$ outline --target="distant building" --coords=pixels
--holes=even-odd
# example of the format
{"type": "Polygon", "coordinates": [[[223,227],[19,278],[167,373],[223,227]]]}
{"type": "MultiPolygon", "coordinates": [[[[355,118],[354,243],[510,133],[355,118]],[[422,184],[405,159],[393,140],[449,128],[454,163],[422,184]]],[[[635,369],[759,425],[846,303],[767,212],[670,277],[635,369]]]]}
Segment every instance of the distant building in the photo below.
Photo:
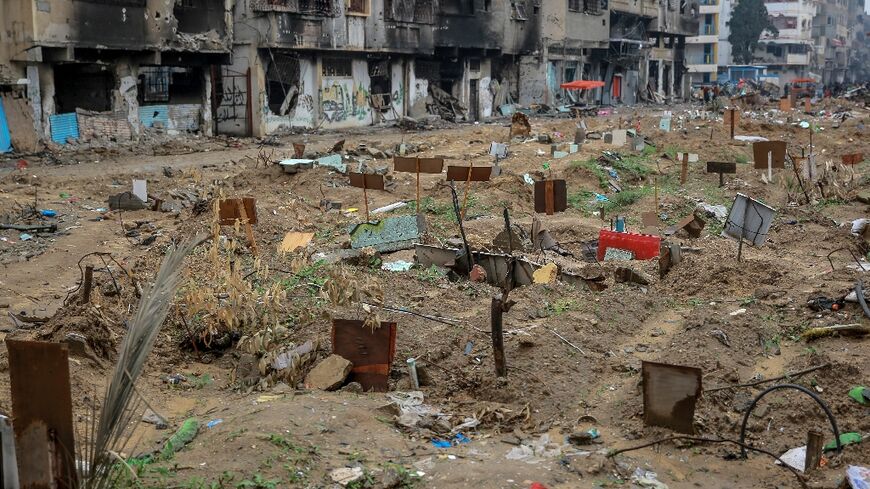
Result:
{"type": "Polygon", "coordinates": [[[686,39],[686,63],[692,85],[708,84],[717,81],[717,70],[719,63],[720,13],[720,0],[700,0],[697,6],[698,11],[699,23],[696,35],[691,36],[686,39]]]}

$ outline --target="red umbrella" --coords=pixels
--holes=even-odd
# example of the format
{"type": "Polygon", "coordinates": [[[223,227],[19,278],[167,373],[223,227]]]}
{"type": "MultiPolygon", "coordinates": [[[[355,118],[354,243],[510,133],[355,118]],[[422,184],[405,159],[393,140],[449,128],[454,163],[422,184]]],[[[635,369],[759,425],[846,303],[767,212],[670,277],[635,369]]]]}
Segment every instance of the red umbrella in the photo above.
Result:
{"type": "Polygon", "coordinates": [[[815,83],[816,81],[815,79],[809,78],[798,78],[792,80],[792,83],[815,83]]]}
{"type": "Polygon", "coordinates": [[[602,87],[605,85],[603,81],[583,80],[576,80],[571,82],[561,84],[560,87],[564,89],[579,90],[591,89],[596,88],[602,87]]]}

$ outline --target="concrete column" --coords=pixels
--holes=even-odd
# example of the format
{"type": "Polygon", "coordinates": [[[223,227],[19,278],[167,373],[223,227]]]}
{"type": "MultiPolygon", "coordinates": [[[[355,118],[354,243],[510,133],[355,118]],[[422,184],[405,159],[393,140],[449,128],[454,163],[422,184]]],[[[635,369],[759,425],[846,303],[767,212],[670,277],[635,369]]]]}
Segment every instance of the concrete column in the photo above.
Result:
{"type": "Polygon", "coordinates": [[[41,64],[37,66],[40,86],[39,88],[41,96],[42,116],[43,132],[45,139],[50,139],[51,132],[50,129],[50,116],[55,114],[56,110],[54,101],[55,93],[55,88],[53,66],[46,64],[41,64]]]}
{"type": "Polygon", "coordinates": [[[670,92],[674,98],[677,92],[675,85],[675,62],[671,60],[670,64],[669,77],[668,85],[670,88],[670,92]]]}
{"type": "Polygon", "coordinates": [[[665,60],[658,60],[657,65],[658,70],[657,83],[657,92],[661,94],[663,91],[664,79],[663,81],[664,75],[664,66],[665,60]]]}
{"type": "Polygon", "coordinates": [[[42,100],[41,95],[39,70],[36,65],[29,65],[25,68],[28,81],[27,92],[27,96],[33,111],[33,124],[38,138],[44,138],[45,134],[43,130],[42,121],[42,100]]]}

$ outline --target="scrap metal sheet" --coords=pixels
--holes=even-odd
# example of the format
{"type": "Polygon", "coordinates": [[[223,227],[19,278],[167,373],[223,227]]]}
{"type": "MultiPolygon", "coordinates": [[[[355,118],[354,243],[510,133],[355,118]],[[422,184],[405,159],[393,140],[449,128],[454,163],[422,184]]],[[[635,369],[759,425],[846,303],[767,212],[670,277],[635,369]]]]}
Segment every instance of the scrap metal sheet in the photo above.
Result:
{"type": "Polygon", "coordinates": [[[371,190],[385,190],[383,175],[355,173],[349,173],[350,185],[357,188],[363,188],[371,190]]]}
{"type": "Polygon", "coordinates": [[[447,181],[465,181],[469,180],[469,172],[471,173],[470,180],[476,182],[489,180],[492,173],[492,167],[479,167],[457,166],[450,165],[447,170],[447,181]]]}
{"type": "Polygon", "coordinates": [[[785,168],[785,160],[787,144],[785,141],[761,141],[753,143],[754,169],[768,169],[768,153],[772,151],[772,168],[785,168]]]}
{"type": "Polygon", "coordinates": [[[644,406],[644,421],[646,425],[661,426],[683,433],[694,434],[694,415],[696,403],[702,392],[702,370],[698,368],[664,364],[644,361],[642,365],[643,398],[644,406]]]}
{"type": "Polygon", "coordinates": [[[250,224],[257,224],[256,199],[252,197],[245,197],[241,199],[235,198],[224,199],[219,201],[219,217],[221,225],[234,225],[236,221],[242,219],[238,208],[240,201],[244,206],[246,216],[250,224]]]}
{"type": "Polygon", "coordinates": [[[351,240],[351,248],[356,249],[371,247],[380,252],[393,251],[410,248],[420,235],[417,219],[415,215],[386,218],[376,222],[351,225],[348,230],[351,240]]]}
{"type": "Polygon", "coordinates": [[[56,487],[61,489],[71,487],[69,478],[63,476],[75,474],[74,458],[75,450],[70,385],[68,347],[58,343],[6,340],[8,352],[14,429],[21,487],[43,488],[56,487]],[[49,448],[50,432],[56,441],[59,456],[51,458],[49,448]]]}

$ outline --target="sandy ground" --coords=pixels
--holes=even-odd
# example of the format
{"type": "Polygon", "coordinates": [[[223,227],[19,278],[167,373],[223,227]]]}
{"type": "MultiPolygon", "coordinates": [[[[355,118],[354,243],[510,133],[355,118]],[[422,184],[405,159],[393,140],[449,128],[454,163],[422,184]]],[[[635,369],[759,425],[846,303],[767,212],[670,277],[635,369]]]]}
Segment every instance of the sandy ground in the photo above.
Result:
{"type": "MultiPolygon", "coordinates": [[[[493,237],[503,229],[502,209],[509,209],[512,222],[528,233],[535,215],[531,188],[522,176],[565,178],[571,205],[565,213],[536,217],[574,258],[536,252],[528,258],[588,273],[600,266],[582,262],[582,246],[618,215],[626,217],[630,230],[640,230],[640,213],[656,210],[663,218],[658,231],[690,214],[699,202],[729,207],[737,191],[758,198],[778,210],[767,244],[743,247],[743,261],[737,261],[737,242],[718,235],[722,225],[711,218],[698,239],[679,234],[672,239],[693,250],[662,279],[654,261],[630,263],[650,278],[647,286],[613,282],[613,263],[601,264],[608,287],[602,292],[560,282],[522,287],[510,292],[517,305],[504,315],[509,376],[495,377],[490,339],[490,302],[498,288],[427,270],[388,272],[371,263],[321,265],[310,255],[347,246],[347,226],[362,221],[362,191],[347,186],[347,177],[320,167],[291,175],[261,161],[291,157],[293,142],[306,142],[308,152],[325,153],[341,138],[346,152],[366,155],[359,145],[384,150],[406,143],[420,156],[444,156],[449,164],[490,165],[489,141],[508,141],[507,121],[407,133],[391,127],[350,133],[285,136],[266,147],[252,141],[198,139],[156,147],[63,151],[53,161],[30,156],[26,170],[15,170],[16,158],[0,164],[0,215],[19,222],[30,204],[57,211],[58,230],[22,242],[19,231],[0,231],[0,322],[9,337],[63,341],[71,331],[87,337],[87,348],[70,358],[76,419],[87,416],[88,398],[104,386],[137,299],[134,284],[151,280],[168,243],[213,230],[212,198],[248,195],[257,197],[256,259],[245,245],[244,231],[223,227],[219,260],[202,249],[189,257],[184,282],[139,385],[149,404],[169,421],[170,430],[142,423],[135,427],[139,444],[128,455],[158,447],[184,419],[220,420],[172,458],[138,469],[142,487],[330,487],[333,469],[360,466],[366,475],[351,487],[462,487],[525,488],[538,481],[548,487],[641,487],[630,477],[637,468],[654,472],[667,487],[800,487],[796,478],[762,453],[735,461],[739,446],[723,443],[673,441],[607,458],[608,451],[640,445],[675,434],[666,428],[644,426],[640,361],[654,361],[702,368],[704,388],[732,386],[700,397],[694,422],[697,437],[737,439],[745,405],[769,383],[745,389],[734,385],[822,365],[829,366],[792,380],[813,390],[831,407],[842,432],[870,433],[867,409],[846,396],[851,387],[867,383],[866,339],[842,336],[806,342],[799,333],[813,326],[867,322],[856,303],[837,311],[812,311],[806,304],[808,297],[842,297],[861,277],[847,251],[826,254],[846,247],[858,256],[867,251],[844,223],[866,215],[867,206],[855,198],[866,189],[867,163],[829,173],[809,205],[786,170],[777,170],[774,184],[765,184],[751,163],[751,145],[729,139],[722,122],[678,106],[670,134],[658,130],[660,108],[623,109],[607,117],[587,119],[591,132],[634,126],[657,147],[642,154],[591,139],[568,158],[551,159],[549,143],[513,142],[498,178],[470,185],[466,229],[472,247],[491,250],[493,237]],[[327,298],[330,281],[382,298],[384,304],[453,319],[447,324],[381,310],[380,319],[398,322],[397,355],[390,374],[391,391],[410,390],[403,359],[415,356],[426,374],[422,387],[426,403],[448,413],[454,425],[473,415],[483,422],[464,432],[471,442],[444,449],[433,447],[430,431],[399,429],[385,406],[386,394],[299,390],[285,386],[240,387],[236,374],[243,352],[230,341],[280,325],[289,331],[280,343],[319,342],[318,359],[330,353],[330,317],[364,318],[368,313],[358,304],[336,306],[327,298]],[[150,195],[177,203],[176,212],[105,212],[107,196],[129,189],[132,178],[148,179],[150,195]],[[199,291],[227,296],[230,260],[248,285],[238,289],[232,319],[217,321],[199,291]],[[633,158],[619,174],[623,197],[603,188],[593,159],[614,150],[633,158]],[[80,258],[91,252],[109,253],[116,262],[89,255],[81,263],[97,266],[95,298],[86,306],[66,298],[81,282],[80,258]],[[286,256],[276,249],[288,231],[315,232],[311,246],[286,256]],[[717,175],[705,173],[705,161],[737,161],[737,170],[720,189],[717,175]],[[690,164],[687,184],[679,184],[678,150],[699,154],[699,162],[690,164]],[[570,446],[565,436],[594,427],[601,433],[592,445],[570,446]],[[325,212],[318,207],[322,199],[338,201],[357,212],[325,212]],[[507,454],[539,442],[547,453],[517,458],[507,454]],[[592,192],[611,198],[603,220],[592,192]],[[167,374],[188,376],[180,386],[165,383],[167,374]],[[21,325],[23,316],[51,319],[21,325]],[[189,327],[198,343],[197,353],[190,346],[189,327]]],[[[854,116],[835,129],[831,118],[760,110],[745,112],[737,133],[785,139],[793,155],[808,147],[808,131],[793,124],[805,117],[823,127],[813,137],[820,170],[844,153],[870,152],[866,131],[867,111],[845,104],[854,116]]],[[[821,429],[831,438],[829,425],[809,397],[781,390],[760,402],[750,420],[747,442],[776,454],[804,443],[808,429],[821,429]]],[[[431,245],[459,235],[442,175],[421,177],[431,245]]],[[[808,478],[813,487],[837,487],[847,465],[868,463],[867,443],[849,447],[808,478]]],[[[414,175],[389,172],[387,192],[369,191],[369,208],[416,199],[414,175]]],[[[532,117],[532,133],[549,133],[557,142],[574,140],[574,121],[532,117]]],[[[6,350],[0,351],[0,410],[11,413],[6,350]]],[[[392,168],[391,160],[364,158],[369,171],[392,168]]],[[[413,260],[413,251],[401,251],[381,260],[413,260]]],[[[407,207],[388,215],[413,214],[407,207]]]]}

